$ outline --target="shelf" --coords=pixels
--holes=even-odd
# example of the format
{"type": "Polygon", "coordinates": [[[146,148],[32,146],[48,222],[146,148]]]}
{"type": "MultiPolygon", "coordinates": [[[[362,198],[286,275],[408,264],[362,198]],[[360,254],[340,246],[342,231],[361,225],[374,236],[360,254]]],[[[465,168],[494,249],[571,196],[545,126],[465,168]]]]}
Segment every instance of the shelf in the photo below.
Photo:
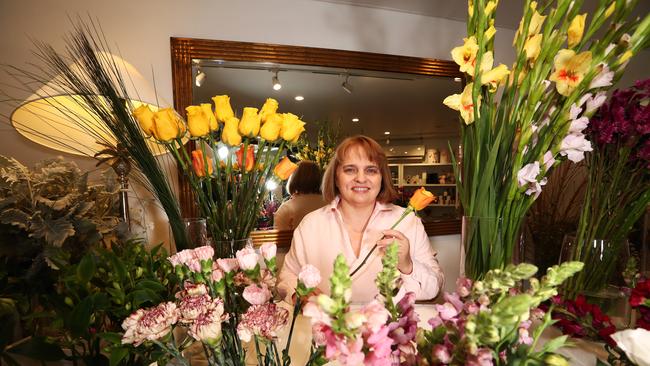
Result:
{"type": "Polygon", "coordinates": [[[403,184],[398,186],[405,187],[418,187],[422,186],[441,187],[454,187],[457,185],[455,184],[403,184]]]}
{"type": "Polygon", "coordinates": [[[405,167],[414,167],[433,166],[451,166],[454,164],[448,163],[403,163],[402,165],[405,167]]]}

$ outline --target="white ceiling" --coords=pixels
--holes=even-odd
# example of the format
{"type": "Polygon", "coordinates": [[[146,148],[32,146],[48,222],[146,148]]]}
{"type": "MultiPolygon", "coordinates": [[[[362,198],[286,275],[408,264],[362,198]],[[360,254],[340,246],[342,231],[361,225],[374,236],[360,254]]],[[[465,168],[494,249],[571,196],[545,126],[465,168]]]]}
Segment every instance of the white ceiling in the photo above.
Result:
{"type": "MultiPolygon", "coordinates": [[[[364,76],[351,76],[348,81],[354,91],[350,95],[341,86],[346,77],[342,76],[345,70],[314,68],[318,72],[293,71],[280,71],[278,76],[283,88],[277,92],[271,88],[273,73],[268,70],[236,69],[203,65],[202,69],[207,75],[201,88],[194,86],[194,103],[209,102],[214,95],[227,94],[236,113],[240,115],[243,107],[250,106],[259,108],[268,97],[278,100],[281,112],[290,112],[300,116],[307,123],[320,122],[341,123],[341,131],[343,136],[361,133],[382,140],[386,137],[383,132],[389,131],[391,140],[414,140],[425,138],[457,136],[459,132],[458,113],[442,105],[442,100],[451,94],[460,92],[460,84],[449,78],[431,77],[424,78],[406,74],[386,74],[372,73],[373,77],[364,76]],[[298,95],[304,96],[304,101],[297,101],[293,98],[298,95]],[[352,122],[352,118],[359,118],[360,122],[352,122]]],[[[354,75],[356,71],[369,76],[369,72],[349,70],[354,75]]],[[[316,129],[307,129],[314,133],[316,129]]]]}

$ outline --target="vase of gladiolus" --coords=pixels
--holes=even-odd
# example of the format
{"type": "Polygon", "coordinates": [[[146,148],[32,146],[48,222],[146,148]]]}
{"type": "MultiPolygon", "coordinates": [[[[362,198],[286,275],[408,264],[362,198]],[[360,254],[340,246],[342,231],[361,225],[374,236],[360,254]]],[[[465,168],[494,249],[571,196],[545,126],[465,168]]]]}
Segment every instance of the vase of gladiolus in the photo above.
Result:
{"type": "Polygon", "coordinates": [[[227,94],[212,97],[214,104],[204,103],[186,108],[187,122],[183,121],[177,113],[168,108],[153,112],[146,104],[132,111],[144,133],[165,146],[175,159],[188,181],[202,217],[206,218],[208,227],[214,242],[228,244],[214,246],[219,257],[232,256],[241,246],[236,244],[249,237],[250,232],[255,229],[265,195],[265,184],[270,180],[286,180],[297,166],[285,156],[288,148],[297,142],[304,129],[304,123],[296,115],[289,113],[278,113],[278,102],[269,98],[260,109],[249,107],[244,108],[240,118],[236,117],[227,94]],[[194,142],[195,150],[187,152],[182,139],[186,135],[194,142]]]}
{"type": "Polygon", "coordinates": [[[538,7],[537,1],[525,1],[522,21],[514,37],[515,61],[510,68],[503,64],[495,66],[494,43],[498,36],[494,23],[498,0],[468,0],[467,36],[462,45],[453,49],[451,55],[465,75],[466,84],[462,92],[445,98],[444,104],[459,111],[461,122],[461,143],[464,160],[455,165],[459,195],[466,217],[500,218],[502,226],[491,229],[482,224],[480,233],[472,236],[466,247],[465,270],[474,278],[479,278],[490,269],[501,268],[512,262],[523,219],[546,183],[550,170],[562,160],[582,161],[585,153],[592,150],[591,143],[583,132],[589,124],[589,119],[603,102],[603,94],[621,75],[629,60],[643,48],[650,36],[650,14],[642,20],[628,19],[635,2],[618,1],[612,2],[601,1],[593,14],[581,13],[581,2],[569,0],[548,1],[538,7]],[[500,236],[502,241],[497,244],[493,241],[500,236]]]}

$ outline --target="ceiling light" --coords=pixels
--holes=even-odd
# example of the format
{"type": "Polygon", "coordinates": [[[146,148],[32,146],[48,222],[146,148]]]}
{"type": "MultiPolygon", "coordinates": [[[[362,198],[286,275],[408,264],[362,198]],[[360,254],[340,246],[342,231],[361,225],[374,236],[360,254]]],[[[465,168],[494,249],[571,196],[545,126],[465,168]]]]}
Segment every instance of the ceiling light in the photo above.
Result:
{"type": "Polygon", "coordinates": [[[359,122],[359,118],[352,118],[352,122],[359,122]]]}
{"type": "Polygon", "coordinates": [[[276,91],[281,89],[282,87],[282,86],[278,78],[278,70],[276,70],[274,71],[274,75],[272,78],[273,89],[276,90],[276,91]]]}
{"type": "Polygon", "coordinates": [[[271,180],[267,180],[266,184],[265,182],[265,187],[268,191],[272,191],[276,189],[277,189],[278,185],[274,180],[270,179],[271,180]]]}
{"type": "Polygon", "coordinates": [[[461,82],[461,78],[459,77],[455,77],[454,80],[456,82],[461,82]]]}
{"type": "Polygon", "coordinates": [[[197,73],[195,77],[195,84],[197,87],[201,87],[203,83],[206,78],[206,74],[199,68],[197,69],[197,73]]]}
{"type": "Polygon", "coordinates": [[[294,99],[297,101],[303,101],[304,99],[304,97],[300,95],[297,96],[296,95],[294,99]]]}
{"type": "Polygon", "coordinates": [[[345,80],[342,84],[342,88],[348,93],[351,94],[353,93],[353,89],[351,85],[349,82],[348,83],[350,75],[348,74],[345,75],[345,80]]]}
{"type": "Polygon", "coordinates": [[[390,135],[390,131],[386,131],[385,130],[384,135],[390,135]]]}

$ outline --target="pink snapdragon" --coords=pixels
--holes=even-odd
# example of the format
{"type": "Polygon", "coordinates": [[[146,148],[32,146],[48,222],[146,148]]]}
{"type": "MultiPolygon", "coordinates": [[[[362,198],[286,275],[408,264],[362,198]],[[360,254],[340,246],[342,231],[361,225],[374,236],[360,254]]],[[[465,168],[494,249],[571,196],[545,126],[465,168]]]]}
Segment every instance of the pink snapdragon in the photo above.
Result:
{"type": "Polygon", "coordinates": [[[451,360],[451,356],[449,350],[443,345],[438,344],[433,347],[432,351],[432,355],[435,360],[442,364],[449,364],[451,360]]]}
{"type": "Polygon", "coordinates": [[[462,298],[469,296],[471,294],[472,284],[473,284],[471,279],[465,277],[461,277],[459,278],[458,278],[456,283],[457,287],[457,291],[458,295],[462,298]]]}
{"type": "Polygon", "coordinates": [[[370,302],[361,309],[361,313],[365,316],[366,320],[364,327],[372,332],[377,332],[381,327],[385,325],[390,315],[382,303],[375,299],[370,302]]]}
{"type": "Polygon", "coordinates": [[[253,305],[261,305],[267,303],[271,299],[272,295],[267,286],[263,284],[261,287],[255,284],[251,284],[244,289],[242,295],[246,301],[253,305]]]}
{"type": "Polygon", "coordinates": [[[251,247],[246,247],[236,252],[236,257],[238,261],[240,268],[244,270],[254,270],[258,264],[258,259],[259,261],[258,255],[255,250],[251,247]]]}
{"type": "Polygon", "coordinates": [[[157,340],[167,335],[171,330],[171,326],[177,322],[179,317],[179,312],[176,306],[173,302],[166,302],[151,308],[145,309],[139,309],[123,321],[122,326],[125,332],[122,338],[122,344],[132,344],[136,347],[148,340],[157,340]]]}

